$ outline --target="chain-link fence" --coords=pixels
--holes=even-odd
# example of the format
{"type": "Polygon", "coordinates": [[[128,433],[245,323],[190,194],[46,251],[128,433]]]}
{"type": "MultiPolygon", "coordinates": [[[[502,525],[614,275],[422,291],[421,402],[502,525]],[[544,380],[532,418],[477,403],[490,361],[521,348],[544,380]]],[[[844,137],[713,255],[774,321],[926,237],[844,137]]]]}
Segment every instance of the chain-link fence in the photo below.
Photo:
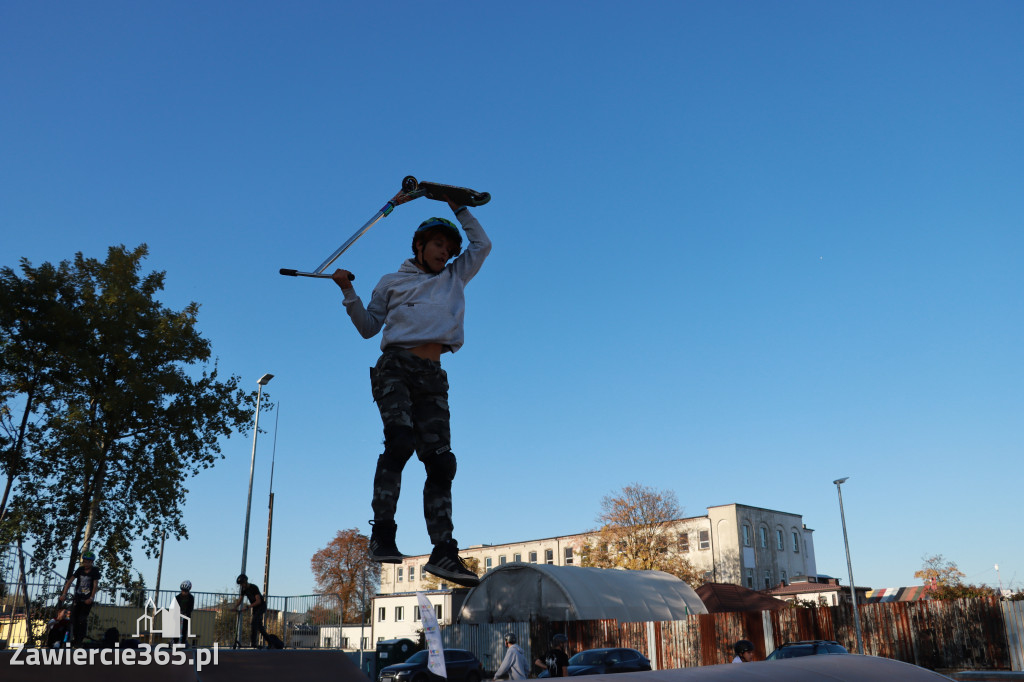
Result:
{"type": "MultiPolygon", "coordinates": [[[[45,635],[48,622],[57,615],[59,596],[66,578],[51,570],[33,571],[27,556],[15,546],[0,546],[0,646],[22,643],[38,644],[45,635]]],[[[271,596],[266,597],[267,610],[264,620],[265,630],[281,639],[287,648],[325,648],[355,650],[369,647],[367,625],[365,638],[359,635],[360,625],[343,625],[337,599],[327,595],[271,596]]],[[[161,615],[172,607],[179,590],[123,589],[104,588],[102,582],[89,616],[88,637],[99,640],[110,628],[116,628],[120,637],[135,637],[147,641],[160,638],[161,615]]],[[[247,644],[250,640],[251,611],[239,612],[235,609],[240,596],[236,593],[192,592],[195,601],[192,616],[188,623],[192,643],[201,646],[231,646],[235,644],[239,619],[242,625],[240,643],[247,644]]]]}

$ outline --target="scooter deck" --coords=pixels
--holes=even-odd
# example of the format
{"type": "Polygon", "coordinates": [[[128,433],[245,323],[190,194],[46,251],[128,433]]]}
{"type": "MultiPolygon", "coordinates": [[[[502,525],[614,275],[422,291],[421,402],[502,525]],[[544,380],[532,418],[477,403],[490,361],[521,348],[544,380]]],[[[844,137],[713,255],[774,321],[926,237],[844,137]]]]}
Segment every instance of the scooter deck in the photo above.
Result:
{"type": "Polygon", "coordinates": [[[407,176],[403,181],[403,189],[410,199],[422,196],[431,199],[443,201],[447,198],[455,203],[466,206],[474,207],[483,205],[489,202],[491,197],[488,192],[479,192],[469,188],[416,180],[413,176],[407,176]]]}

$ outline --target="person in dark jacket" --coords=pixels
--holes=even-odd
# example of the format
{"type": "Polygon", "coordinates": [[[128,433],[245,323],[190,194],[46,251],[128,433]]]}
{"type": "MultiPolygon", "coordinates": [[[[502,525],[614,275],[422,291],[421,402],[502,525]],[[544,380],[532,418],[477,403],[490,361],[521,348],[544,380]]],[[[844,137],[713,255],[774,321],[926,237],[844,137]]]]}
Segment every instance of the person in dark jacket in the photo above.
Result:
{"type": "Polygon", "coordinates": [[[258,646],[258,635],[262,634],[265,639],[269,636],[264,625],[264,616],[266,612],[266,604],[262,594],[256,585],[249,583],[246,574],[240,574],[235,582],[240,586],[240,595],[236,603],[235,607],[239,612],[247,608],[252,610],[250,638],[250,646],[254,648],[258,646]],[[245,606],[241,605],[244,599],[248,599],[249,604],[245,606]]]}

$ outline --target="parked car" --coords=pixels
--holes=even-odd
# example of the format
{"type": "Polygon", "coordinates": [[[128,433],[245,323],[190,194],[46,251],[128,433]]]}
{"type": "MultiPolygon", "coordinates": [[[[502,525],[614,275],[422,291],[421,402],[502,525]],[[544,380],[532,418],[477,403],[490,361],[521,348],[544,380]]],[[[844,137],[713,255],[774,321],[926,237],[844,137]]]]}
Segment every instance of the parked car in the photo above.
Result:
{"type": "Polygon", "coordinates": [[[574,655],[569,659],[568,674],[572,676],[644,671],[652,670],[649,660],[637,650],[629,648],[599,648],[582,651],[574,655]]]}
{"type": "Polygon", "coordinates": [[[808,640],[806,641],[786,642],[778,647],[767,656],[765,660],[775,660],[815,655],[849,654],[848,650],[836,641],[824,640],[808,640]]]}
{"type": "MultiPolygon", "coordinates": [[[[422,650],[415,653],[404,662],[382,668],[378,676],[378,682],[432,682],[445,679],[436,675],[428,670],[428,650],[422,650]]],[[[444,657],[448,682],[478,682],[484,677],[482,664],[470,651],[459,649],[445,649],[444,657]]]]}

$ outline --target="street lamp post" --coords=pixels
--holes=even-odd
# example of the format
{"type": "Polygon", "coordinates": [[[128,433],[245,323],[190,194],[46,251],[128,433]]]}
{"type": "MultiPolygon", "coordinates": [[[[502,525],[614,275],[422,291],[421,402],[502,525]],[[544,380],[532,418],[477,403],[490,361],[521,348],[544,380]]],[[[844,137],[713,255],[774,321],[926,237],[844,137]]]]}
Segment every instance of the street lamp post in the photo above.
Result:
{"type": "MultiPolygon", "coordinates": [[[[267,385],[274,375],[268,373],[263,375],[258,381],[258,392],[250,470],[245,520],[242,556],[240,573],[246,573],[248,542],[249,536],[251,504],[256,450],[262,391],[263,386],[267,385]]],[[[241,613],[237,619],[237,631],[236,646],[241,638],[241,613]]]]}
{"type": "Polygon", "coordinates": [[[851,597],[852,601],[858,651],[862,656],[864,652],[858,609],[856,593],[849,547],[841,489],[841,484],[848,480],[849,476],[833,481],[837,488],[844,538],[844,542],[848,567],[851,597]]]}

